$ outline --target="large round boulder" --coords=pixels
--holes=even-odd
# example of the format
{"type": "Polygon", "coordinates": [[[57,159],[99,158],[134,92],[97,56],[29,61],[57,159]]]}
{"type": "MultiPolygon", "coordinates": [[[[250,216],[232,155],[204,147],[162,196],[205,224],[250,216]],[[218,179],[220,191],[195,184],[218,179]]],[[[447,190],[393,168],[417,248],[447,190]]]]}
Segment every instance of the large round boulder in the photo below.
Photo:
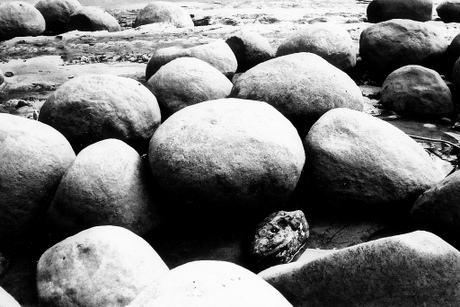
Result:
{"type": "Polygon", "coordinates": [[[303,52],[310,52],[320,56],[341,70],[348,71],[356,66],[356,55],[357,51],[350,35],[344,28],[337,25],[327,24],[313,24],[299,30],[284,40],[279,46],[276,53],[277,56],[281,56],[294,53],[303,52]]]}
{"type": "Polygon", "coordinates": [[[69,22],[70,16],[78,10],[82,6],[78,0],[40,0],[35,6],[36,10],[37,8],[43,16],[46,22],[46,30],[55,33],[61,33],[67,31],[67,23],[69,22]]]}
{"type": "Polygon", "coordinates": [[[312,260],[300,261],[272,267],[260,273],[259,276],[275,287],[295,306],[456,306],[460,304],[460,276],[458,272],[460,268],[460,252],[437,236],[431,233],[423,231],[417,231],[411,233],[385,238],[326,253],[312,260]]]}
{"type": "Polygon", "coordinates": [[[454,114],[455,109],[451,91],[445,82],[437,72],[428,68],[417,65],[407,65],[396,70],[389,75],[385,80],[382,86],[381,93],[381,102],[385,108],[407,117],[440,118],[454,114]]]}
{"type": "Polygon", "coordinates": [[[67,30],[72,31],[72,30],[87,31],[101,31],[116,32],[122,30],[116,18],[107,12],[97,7],[83,6],[76,10],[70,17],[67,26],[67,30]]]}
{"type": "Polygon", "coordinates": [[[229,45],[222,40],[216,40],[216,41],[209,43],[188,48],[182,48],[176,46],[158,49],[154,51],[147,65],[146,72],[146,81],[148,81],[152,75],[156,73],[160,67],[177,58],[182,57],[192,57],[200,59],[208,63],[220,71],[221,73],[230,78],[236,72],[238,65],[236,57],[229,45]]]}
{"type": "Polygon", "coordinates": [[[20,239],[25,239],[38,233],[44,225],[44,217],[58,186],[59,182],[69,166],[75,158],[75,154],[70,145],[63,135],[53,128],[42,123],[17,116],[8,114],[0,114],[0,155],[2,159],[0,166],[0,242],[5,243],[10,242],[21,243],[20,239]]]}
{"type": "Polygon", "coordinates": [[[460,57],[458,58],[457,58],[453,66],[452,73],[452,79],[451,79],[453,83],[457,89],[460,89],[460,57]]]}
{"type": "Polygon", "coordinates": [[[112,75],[98,74],[91,74],[77,77],[62,84],[46,101],[41,108],[39,120],[59,130],[69,141],[76,152],[93,143],[108,138],[116,138],[122,140],[140,152],[146,152],[150,138],[161,122],[160,110],[155,96],[142,84],[132,79],[112,75]]]}
{"type": "Polygon", "coordinates": [[[242,267],[229,262],[210,260],[202,260],[187,263],[173,269],[161,277],[131,303],[130,307],[153,306],[165,307],[170,306],[184,306],[193,307],[210,306],[231,307],[235,306],[268,307],[293,307],[280,293],[257,275],[242,267]]]}
{"type": "Polygon", "coordinates": [[[87,147],[80,152],[61,180],[54,198],[48,210],[48,219],[52,227],[58,230],[60,234],[71,235],[88,228],[100,225],[114,225],[124,227],[141,236],[146,234],[156,227],[160,221],[155,208],[155,201],[148,180],[148,171],[138,153],[124,142],[116,139],[106,139],[93,144],[87,147]]]}
{"type": "Polygon", "coordinates": [[[264,101],[272,105],[291,121],[298,130],[301,136],[305,135],[313,123],[322,115],[330,109],[341,107],[345,107],[357,110],[363,110],[362,95],[360,89],[348,75],[319,56],[311,53],[302,52],[279,57],[267,61],[256,66],[241,75],[236,81],[232,90],[231,97],[264,101]]]}
{"type": "Polygon", "coordinates": [[[436,6],[436,11],[441,20],[445,22],[460,22],[460,1],[456,0],[447,0],[438,4],[437,8],[436,6]]]}
{"type": "Polygon", "coordinates": [[[443,174],[422,147],[405,133],[391,124],[367,114],[344,108],[328,111],[312,127],[304,141],[307,163],[305,172],[309,179],[310,188],[317,201],[318,206],[328,207],[333,204],[340,210],[354,210],[358,208],[368,213],[379,212],[392,214],[396,212],[409,212],[410,207],[420,194],[431,187],[443,178],[443,174]]]}
{"type": "Polygon", "coordinates": [[[20,36],[36,36],[41,34],[45,31],[46,25],[45,19],[40,12],[31,4],[21,1],[14,1],[0,4],[0,41],[9,39],[20,36]]]}
{"type": "Polygon", "coordinates": [[[443,236],[459,241],[457,233],[460,229],[460,207],[458,204],[458,196],[460,192],[460,172],[457,171],[442,180],[430,189],[426,191],[416,201],[411,210],[411,217],[420,225],[428,229],[436,232],[443,236]]]}
{"type": "Polygon", "coordinates": [[[433,7],[433,0],[406,0],[402,1],[398,0],[372,0],[367,7],[367,17],[369,22],[376,23],[393,19],[406,19],[418,21],[428,21],[432,19],[433,7]]]}
{"type": "Polygon", "coordinates": [[[230,80],[219,71],[208,63],[196,58],[191,58],[186,57],[182,58],[178,58],[164,65],[148,80],[147,85],[157,99],[161,109],[161,113],[164,119],[181,109],[187,106],[208,100],[226,98],[231,92],[233,85],[230,80]]]}
{"type": "Polygon", "coordinates": [[[238,63],[237,72],[244,72],[253,67],[274,57],[276,52],[267,39],[258,33],[243,29],[226,40],[227,43],[235,54],[238,63]]]}
{"type": "Polygon", "coordinates": [[[360,36],[359,47],[359,52],[364,64],[366,65],[373,75],[383,79],[390,73],[398,68],[406,65],[415,64],[424,66],[438,70],[444,69],[443,57],[445,54],[449,44],[442,30],[432,25],[426,23],[409,20],[396,19],[375,24],[370,26],[363,30],[360,36]]]}
{"type": "Polygon", "coordinates": [[[305,156],[301,140],[292,124],[280,113],[265,102],[239,99],[221,99],[204,102],[187,107],[175,113],[160,126],[151,139],[148,155],[153,176],[167,194],[169,203],[178,203],[174,208],[174,216],[183,216],[190,219],[189,214],[194,214],[198,218],[206,221],[206,225],[236,218],[240,221],[254,215],[265,215],[281,207],[290,196],[297,184],[304,164],[305,156]]]}
{"type": "Polygon", "coordinates": [[[164,22],[165,23],[170,23],[179,28],[188,27],[193,27],[194,25],[193,21],[190,15],[182,7],[175,3],[163,1],[156,1],[149,4],[141,10],[139,12],[134,22],[133,26],[136,27],[147,24],[164,22]]]}
{"type": "Polygon", "coordinates": [[[51,247],[42,254],[37,265],[37,287],[40,306],[59,306],[63,307],[80,306],[126,306],[158,278],[167,273],[169,269],[153,248],[143,239],[125,228],[116,226],[98,226],[83,231],[60,242],[51,247]]]}

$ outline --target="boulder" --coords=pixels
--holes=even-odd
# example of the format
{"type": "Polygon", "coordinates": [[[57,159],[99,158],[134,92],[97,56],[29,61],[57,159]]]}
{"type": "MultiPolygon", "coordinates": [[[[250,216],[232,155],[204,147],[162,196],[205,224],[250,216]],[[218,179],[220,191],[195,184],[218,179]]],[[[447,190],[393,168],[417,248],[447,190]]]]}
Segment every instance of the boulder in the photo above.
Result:
{"type": "Polygon", "coordinates": [[[158,225],[159,218],[155,209],[155,202],[149,184],[145,166],[139,154],[132,148],[122,141],[115,139],[106,139],[88,146],[80,152],[63,177],[48,211],[48,219],[53,227],[58,229],[60,234],[72,235],[87,228],[100,225],[114,225],[124,227],[141,236],[146,234],[158,225]]]}
{"type": "Polygon", "coordinates": [[[231,97],[264,101],[272,105],[291,121],[298,130],[301,136],[305,135],[313,123],[322,115],[330,109],[341,107],[345,107],[357,110],[363,110],[362,94],[358,86],[346,73],[335,67],[319,56],[311,53],[303,52],[279,57],[260,64],[242,74],[236,81],[231,93],[231,97]]]}
{"type": "Polygon", "coordinates": [[[208,63],[217,69],[227,77],[232,77],[235,72],[236,72],[238,64],[236,57],[229,45],[222,40],[216,40],[216,41],[209,43],[188,48],[172,47],[162,48],[154,51],[147,65],[146,72],[146,81],[148,81],[152,75],[156,73],[160,67],[173,60],[180,57],[192,57],[200,59],[208,63]]]}
{"type": "Polygon", "coordinates": [[[230,80],[214,67],[200,59],[184,57],[186,58],[178,58],[164,65],[148,80],[147,85],[157,99],[161,109],[161,113],[164,119],[181,109],[187,106],[213,99],[226,98],[231,92],[233,85],[230,80]]]}
{"type": "Polygon", "coordinates": [[[434,118],[442,118],[453,114],[455,110],[451,92],[446,83],[437,72],[428,68],[417,65],[408,65],[400,68],[391,73],[384,81],[380,94],[383,107],[393,111],[401,115],[409,117],[434,118]]]}
{"type": "Polygon", "coordinates": [[[97,7],[83,6],[73,13],[70,17],[67,26],[68,31],[76,30],[83,31],[101,31],[116,32],[122,30],[117,20],[112,15],[105,11],[97,7]]]}
{"type": "Polygon", "coordinates": [[[455,86],[456,89],[460,89],[460,56],[455,62],[453,66],[452,73],[452,82],[455,86]]]}
{"type": "Polygon", "coordinates": [[[350,35],[343,27],[337,25],[327,24],[313,24],[307,26],[296,32],[284,40],[279,46],[276,53],[277,56],[281,56],[301,52],[308,52],[316,54],[320,56],[336,67],[344,71],[350,71],[356,64],[356,55],[357,51],[350,35]]]}
{"type": "Polygon", "coordinates": [[[21,1],[14,1],[0,4],[0,41],[6,40],[20,36],[36,36],[41,34],[45,31],[46,25],[45,20],[40,12],[31,4],[21,1]]]}
{"type": "Polygon", "coordinates": [[[230,262],[211,260],[201,260],[187,263],[173,269],[161,277],[131,303],[128,307],[155,306],[187,306],[191,307],[210,306],[231,307],[236,306],[267,307],[271,306],[275,307],[292,306],[280,293],[255,274],[244,268],[230,262]]]}
{"type": "Polygon", "coordinates": [[[44,103],[40,112],[39,120],[59,130],[69,141],[76,152],[93,143],[108,138],[116,138],[122,140],[143,154],[147,149],[149,140],[161,121],[160,110],[155,96],[142,84],[132,79],[112,75],[98,74],[90,74],[76,77],[62,84],[44,103]]]}
{"type": "Polygon", "coordinates": [[[433,0],[406,0],[402,1],[398,0],[372,0],[367,7],[367,17],[369,22],[376,23],[393,19],[406,19],[425,22],[432,19],[433,7],[433,0]]]}
{"type": "Polygon", "coordinates": [[[460,22],[460,1],[456,0],[448,0],[440,2],[436,8],[436,12],[443,22],[460,22]]]}
{"type": "Polygon", "coordinates": [[[125,228],[116,226],[97,226],[78,233],[59,242],[45,251],[41,256],[37,265],[37,287],[40,306],[59,306],[63,307],[78,306],[126,306],[158,278],[167,273],[169,269],[153,248],[143,239],[125,228]]]}
{"type": "Polygon", "coordinates": [[[139,12],[134,22],[133,26],[136,27],[147,24],[164,22],[165,23],[170,23],[179,28],[189,27],[193,27],[194,25],[193,21],[190,15],[179,5],[175,3],[163,1],[156,1],[149,4],[141,10],[139,12]]]}
{"type": "Polygon", "coordinates": [[[237,72],[244,72],[260,63],[264,62],[275,57],[276,52],[267,39],[258,33],[243,29],[226,40],[226,42],[230,47],[235,55],[238,63],[237,72]]]}
{"type": "Polygon", "coordinates": [[[458,272],[460,268],[460,252],[434,234],[423,231],[418,231],[410,233],[385,238],[345,248],[309,261],[299,261],[269,268],[258,275],[275,287],[295,306],[453,306],[460,305],[460,276],[458,272]]]}
{"type": "Polygon", "coordinates": [[[0,85],[1,85],[3,84],[5,80],[5,76],[2,70],[0,68],[0,85]]]}
{"type": "Polygon", "coordinates": [[[46,211],[52,199],[62,177],[69,166],[75,158],[75,154],[66,138],[55,129],[42,123],[17,116],[3,113],[0,117],[0,155],[2,159],[0,166],[0,240],[2,244],[10,241],[21,245],[22,239],[28,240],[39,233],[42,228],[46,211]]]}
{"type": "Polygon", "coordinates": [[[67,23],[69,22],[70,16],[78,10],[82,6],[78,0],[40,0],[35,6],[36,10],[37,8],[43,16],[46,22],[46,30],[56,34],[65,32],[67,29],[67,23]]]}
{"type": "Polygon", "coordinates": [[[450,238],[458,239],[457,233],[460,228],[460,208],[457,201],[460,190],[460,172],[457,171],[445,178],[421,195],[414,204],[411,210],[411,217],[420,225],[427,229],[434,231],[440,235],[450,235],[450,238]]]}
{"type": "Polygon", "coordinates": [[[327,111],[313,126],[306,137],[304,143],[307,163],[305,172],[309,179],[309,188],[322,207],[332,203],[338,209],[350,211],[357,208],[362,212],[375,214],[379,212],[393,214],[403,212],[408,213],[411,206],[418,196],[431,187],[443,178],[443,174],[420,145],[401,130],[389,123],[365,113],[343,108],[327,111]]]}
{"type": "Polygon", "coordinates": [[[21,305],[16,301],[14,297],[13,297],[6,291],[1,287],[0,288],[0,307],[21,307],[21,305]]]}
{"type": "Polygon", "coordinates": [[[413,64],[425,66],[441,72],[444,68],[443,58],[449,45],[442,30],[430,24],[409,20],[396,19],[375,24],[370,26],[363,30],[360,36],[359,48],[359,52],[364,64],[367,66],[374,76],[384,79],[391,72],[403,66],[413,64]]]}
{"type": "Polygon", "coordinates": [[[197,220],[205,221],[205,226],[238,220],[239,228],[244,219],[260,215],[264,216],[282,206],[292,193],[298,181],[305,159],[304,150],[300,138],[292,124],[274,108],[264,102],[238,99],[218,99],[193,105],[176,112],[163,123],[154,134],[150,142],[148,158],[154,178],[167,194],[167,198],[175,219],[183,217],[194,222],[192,227],[201,227],[197,220]],[[189,216],[196,216],[196,221],[189,216]]]}

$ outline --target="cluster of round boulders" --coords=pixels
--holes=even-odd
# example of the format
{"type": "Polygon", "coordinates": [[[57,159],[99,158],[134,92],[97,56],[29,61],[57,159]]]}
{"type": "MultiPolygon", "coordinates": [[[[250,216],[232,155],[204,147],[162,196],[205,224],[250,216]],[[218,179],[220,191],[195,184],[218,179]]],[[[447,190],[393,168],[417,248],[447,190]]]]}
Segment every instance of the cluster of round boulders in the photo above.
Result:
{"type": "Polygon", "coordinates": [[[41,34],[45,31],[46,23],[42,14],[31,4],[21,1],[14,1],[16,2],[11,2],[0,4],[0,41],[7,40],[19,36],[36,36],[41,34]]]}
{"type": "Polygon", "coordinates": [[[455,110],[451,91],[444,80],[441,77],[438,72],[422,66],[416,65],[406,65],[392,72],[385,80],[382,86],[381,93],[381,102],[385,108],[407,117],[419,117],[423,118],[452,116],[455,110]]]}
{"type": "Polygon", "coordinates": [[[193,21],[190,15],[182,7],[175,3],[163,1],[156,1],[149,4],[140,11],[137,16],[134,22],[133,26],[138,27],[142,25],[156,23],[169,23],[179,28],[189,27],[193,27],[194,25],[193,21]]]}
{"type": "Polygon", "coordinates": [[[319,201],[319,205],[333,207],[338,205],[342,207],[355,206],[370,211],[379,211],[390,215],[399,210],[409,208],[420,194],[431,187],[443,178],[443,174],[422,147],[405,133],[391,124],[367,114],[353,110],[341,108],[329,111],[324,115],[313,125],[305,139],[306,161],[306,173],[312,186],[308,187],[319,201]]]}
{"type": "Polygon", "coordinates": [[[291,121],[298,130],[301,136],[305,135],[312,124],[330,109],[344,107],[362,111],[363,107],[361,91],[354,81],[344,72],[313,53],[300,52],[293,54],[277,57],[255,66],[238,77],[232,90],[231,97],[264,101],[272,105],[291,121]]]}
{"type": "Polygon", "coordinates": [[[38,233],[43,224],[46,211],[50,203],[62,177],[75,158],[75,154],[66,138],[54,128],[39,122],[8,114],[0,114],[0,155],[2,159],[0,166],[0,239],[2,243],[19,243],[31,236],[38,233]]]}
{"type": "Polygon", "coordinates": [[[238,61],[235,54],[226,42],[222,40],[216,40],[216,41],[209,43],[188,48],[184,48],[173,46],[174,47],[161,48],[154,51],[147,65],[146,72],[146,82],[164,65],[177,58],[184,57],[193,57],[204,61],[214,67],[227,77],[232,77],[237,70],[238,66],[238,61]]]}
{"type": "Polygon", "coordinates": [[[240,215],[243,211],[245,216],[269,212],[284,204],[292,193],[298,182],[305,160],[305,155],[301,140],[292,124],[274,108],[265,102],[240,99],[220,99],[200,103],[185,108],[173,114],[155,132],[150,142],[148,158],[154,178],[167,193],[169,202],[176,202],[180,208],[174,207],[175,211],[188,212],[193,209],[201,215],[202,219],[222,221],[240,215]]]}
{"type": "Polygon", "coordinates": [[[433,7],[433,0],[406,0],[402,1],[398,0],[372,0],[367,7],[367,17],[369,22],[376,23],[393,19],[407,19],[424,22],[432,19],[433,7]]]}
{"type": "Polygon", "coordinates": [[[46,30],[55,33],[61,33],[66,31],[70,16],[74,14],[77,10],[81,8],[81,3],[77,0],[40,0],[35,6],[36,10],[37,8],[43,16],[46,22],[46,30]]]}
{"type": "Polygon", "coordinates": [[[47,99],[41,108],[39,120],[57,129],[67,138],[77,153],[87,146],[98,141],[109,138],[118,138],[142,153],[146,152],[150,138],[161,122],[161,113],[155,96],[144,86],[133,79],[111,75],[101,74],[90,74],[77,77],[66,82],[47,99]]]}
{"type": "Polygon", "coordinates": [[[174,113],[187,106],[195,104],[204,101],[225,98],[230,94],[233,85],[229,79],[218,70],[209,64],[197,58],[187,57],[182,57],[174,60],[161,67],[147,82],[147,86],[157,98],[163,119],[167,118],[174,113]]]}
{"type": "Polygon", "coordinates": [[[49,224],[61,234],[72,235],[82,230],[99,225],[117,225],[128,229],[139,235],[145,235],[158,225],[159,219],[156,209],[156,204],[149,184],[147,171],[139,154],[131,147],[122,141],[115,139],[106,139],[91,145],[82,150],[68,169],[60,182],[47,214],[49,224]]]}
{"type": "Polygon", "coordinates": [[[67,26],[67,30],[72,31],[72,30],[87,31],[103,31],[114,32],[122,30],[116,18],[107,12],[97,7],[89,7],[83,6],[70,16],[67,26]]]}
{"type": "Polygon", "coordinates": [[[442,2],[436,7],[436,11],[441,20],[445,22],[460,22],[460,1],[456,0],[447,0],[442,2]]]}
{"type": "Polygon", "coordinates": [[[279,46],[276,53],[277,56],[281,56],[301,52],[310,52],[318,55],[325,59],[330,63],[342,70],[347,71],[351,70],[356,64],[356,55],[357,51],[350,35],[345,29],[337,25],[323,24],[313,24],[298,31],[283,41],[279,46]]]}
{"type": "Polygon", "coordinates": [[[243,29],[226,40],[226,42],[230,47],[235,55],[238,63],[237,72],[243,72],[259,64],[275,57],[276,50],[271,45],[269,41],[258,33],[243,29]]]}
{"type": "Polygon", "coordinates": [[[359,42],[359,52],[362,59],[372,74],[383,79],[390,73],[400,67],[413,64],[424,66],[438,70],[443,68],[443,58],[448,48],[449,44],[442,30],[432,25],[426,23],[410,20],[398,19],[373,24],[362,31],[359,42]]]}
{"type": "Polygon", "coordinates": [[[37,265],[37,288],[40,305],[45,306],[127,306],[143,291],[153,284],[156,279],[167,273],[169,269],[154,249],[143,239],[125,228],[116,226],[96,226],[69,237],[46,250],[41,256],[37,265]]]}
{"type": "Polygon", "coordinates": [[[434,234],[424,231],[417,231],[381,239],[330,252],[314,259],[275,266],[267,269],[257,274],[281,292],[293,306],[355,306],[359,305],[372,306],[438,306],[439,304],[447,306],[456,306],[460,304],[460,278],[458,272],[460,268],[460,252],[434,234]]]}

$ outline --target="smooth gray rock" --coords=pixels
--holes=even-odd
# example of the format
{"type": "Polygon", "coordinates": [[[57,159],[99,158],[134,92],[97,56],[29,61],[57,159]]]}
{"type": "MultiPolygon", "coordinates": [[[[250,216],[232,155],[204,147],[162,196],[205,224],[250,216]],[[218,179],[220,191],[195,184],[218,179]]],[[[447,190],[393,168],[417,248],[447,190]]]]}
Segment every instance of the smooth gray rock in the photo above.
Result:
{"type": "Polygon", "coordinates": [[[61,85],[46,101],[41,108],[39,120],[59,130],[69,141],[76,152],[93,143],[108,138],[118,138],[142,153],[146,152],[150,138],[161,122],[160,110],[155,96],[142,84],[132,79],[112,75],[100,74],[89,74],[80,76],[70,80],[61,85]]]}
{"type": "Polygon", "coordinates": [[[121,31],[121,28],[117,20],[112,15],[105,11],[97,7],[83,6],[74,12],[70,17],[67,26],[67,30],[72,31],[72,30],[87,31],[103,31],[114,32],[121,31]]]}
{"type": "Polygon", "coordinates": [[[20,244],[23,238],[26,242],[39,233],[44,225],[44,217],[60,181],[69,166],[75,158],[75,154],[66,138],[55,129],[40,122],[9,114],[0,114],[0,155],[2,159],[0,166],[0,241],[6,244],[13,242],[20,244]]]}
{"type": "Polygon", "coordinates": [[[348,75],[319,56],[311,53],[301,52],[275,58],[260,64],[242,74],[235,82],[230,96],[238,98],[265,101],[277,109],[292,122],[302,137],[306,134],[313,123],[317,120],[326,112],[335,108],[344,107],[359,110],[363,109],[362,95],[358,86],[348,75]]]}
{"type": "Polygon", "coordinates": [[[202,260],[187,263],[173,269],[161,277],[131,303],[128,307],[155,306],[183,306],[194,307],[209,306],[232,307],[236,306],[247,307],[287,307],[292,306],[279,292],[255,274],[244,268],[230,262],[211,260],[202,260]]]}
{"type": "Polygon", "coordinates": [[[72,235],[87,228],[100,225],[114,225],[124,227],[141,236],[145,235],[154,229],[159,224],[159,217],[157,213],[155,200],[149,184],[147,171],[140,156],[132,147],[117,139],[106,139],[88,146],[80,152],[63,177],[47,213],[48,219],[51,225],[58,230],[60,234],[72,235]]]}
{"type": "Polygon", "coordinates": [[[424,306],[455,306],[460,304],[460,252],[434,234],[423,231],[418,231],[410,233],[385,238],[345,248],[309,261],[299,261],[270,268],[258,274],[262,278],[279,290],[294,306],[424,306]]]}
{"type": "Polygon", "coordinates": [[[45,251],[41,256],[37,265],[37,287],[40,306],[58,306],[62,307],[85,306],[127,306],[145,289],[151,285],[156,279],[169,272],[169,269],[154,249],[143,239],[125,228],[116,226],[98,226],[83,231],[56,244],[45,251]]]}
{"type": "Polygon", "coordinates": [[[277,50],[276,57],[299,52],[310,52],[320,56],[336,67],[344,71],[348,71],[356,66],[356,57],[357,51],[355,45],[349,33],[344,28],[337,25],[327,24],[315,24],[307,26],[296,32],[289,37],[282,41],[277,50]]]}
{"type": "Polygon", "coordinates": [[[139,12],[134,22],[133,26],[138,27],[142,25],[161,22],[170,23],[179,28],[189,27],[193,27],[194,25],[193,21],[190,15],[186,11],[186,10],[176,3],[163,1],[156,1],[149,4],[141,10],[139,12]]]}
{"type": "Polygon", "coordinates": [[[368,68],[374,76],[384,79],[390,73],[398,68],[407,65],[415,64],[420,65],[440,71],[445,68],[443,60],[449,44],[442,30],[439,28],[429,24],[411,20],[395,19],[378,23],[370,26],[363,30],[360,36],[359,45],[359,52],[363,62],[368,68]]]}
{"type": "Polygon", "coordinates": [[[14,1],[0,4],[0,41],[6,40],[20,36],[36,36],[41,34],[45,31],[46,25],[45,20],[40,12],[32,5],[26,2],[20,1],[14,1]]]}
{"type": "Polygon", "coordinates": [[[0,288],[0,307],[21,307],[21,305],[17,302],[15,298],[13,297],[6,291],[1,287],[0,288]]]}
{"type": "Polygon", "coordinates": [[[185,58],[178,58],[162,66],[147,82],[147,86],[157,98],[161,111],[162,116],[164,120],[174,113],[185,107],[205,101],[215,99],[226,98],[230,93],[233,86],[230,80],[219,71],[208,63],[196,58],[183,57],[185,58]]]}
{"type": "Polygon", "coordinates": [[[391,73],[385,80],[382,86],[381,93],[381,102],[384,107],[401,115],[409,117],[430,118],[440,118],[453,115],[455,108],[452,97],[452,94],[449,88],[438,72],[419,65],[408,65],[400,68],[391,73]]]}
{"type": "Polygon", "coordinates": [[[82,6],[78,0],[40,0],[36,5],[35,3],[35,8],[38,9],[43,16],[46,22],[46,30],[55,33],[64,33],[67,29],[67,23],[69,22],[70,16],[78,10],[82,6]]]}
{"type": "Polygon", "coordinates": [[[304,173],[309,179],[310,188],[314,196],[310,195],[313,199],[319,200],[318,205],[327,207],[332,204],[345,211],[358,208],[372,214],[380,212],[395,216],[402,212],[408,213],[410,207],[418,196],[438,182],[443,179],[443,174],[422,147],[415,141],[402,131],[389,123],[365,113],[343,108],[339,108],[326,113],[314,124],[305,139],[304,144],[306,152],[306,169],[304,173]]]}
{"type": "Polygon", "coordinates": [[[425,22],[432,19],[433,7],[433,0],[406,0],[402,1],[398,0],[372,0],[367,7],[367,17],[369,22],[376,23],[393,19],[406,19],[425,22]]]}

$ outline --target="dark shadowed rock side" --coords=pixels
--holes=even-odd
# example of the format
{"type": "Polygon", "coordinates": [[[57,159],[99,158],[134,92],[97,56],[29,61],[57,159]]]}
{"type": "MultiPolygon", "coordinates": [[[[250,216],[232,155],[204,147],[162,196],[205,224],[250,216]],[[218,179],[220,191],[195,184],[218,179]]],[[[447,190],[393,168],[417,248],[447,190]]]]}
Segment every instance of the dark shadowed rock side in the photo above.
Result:
{"type": "Polygon", "coordinates": [[[107,12],[97,7],[87,7],[85,6],[80,8],[71,15],[68,22],[67,27],[68,31],[76,30],[83,31],[103,31],[114,32],[122,30],[116,18],[107,12]]]}
{"type": "Polygon", "coordinates": [[[410,233],[385,238],[357,245],[319,256],[310,260],[296,262],[272,267],[260,273],[258,275],[275,287],[295,306],[400,306],[455,306],[460,304],[460,252],[437,236],[431,233],[423,231],[418,231],[410,233]]]}
{"type": "Polygon", "coordinates": [[[45,31],[46,23],[42,14],[32,5],[28,3],[20,1],[11,2],[0,4],[0,41],[6,40],[20,36],[36,36],[41,34],[45,31]]]}
{"type": "Polygon", "coordinates": [[[78,0],[40,0],[35,6],[36,10],[37,8],[43,16],[46,22],[46,30],[56,34],[65,32],[67,29],[67,23],[69,22],[70,16],[78,10],[82,6],[78,0]]]}
{"type": "Polygon", "coordinates": [[[460,22],[460,1],[452,0],[442,1],[436,8],[436,11],[443,22],[460,22]]]}
{"type": "Polygon", "coordinates": [[[424,22],[432,19],[433,7],[433,0],[406,0],[402,1],[398,0],[374,0],[367,6],[367,17],[369,22],[376,23],[393,19],[407,19],[424,22]]]}

